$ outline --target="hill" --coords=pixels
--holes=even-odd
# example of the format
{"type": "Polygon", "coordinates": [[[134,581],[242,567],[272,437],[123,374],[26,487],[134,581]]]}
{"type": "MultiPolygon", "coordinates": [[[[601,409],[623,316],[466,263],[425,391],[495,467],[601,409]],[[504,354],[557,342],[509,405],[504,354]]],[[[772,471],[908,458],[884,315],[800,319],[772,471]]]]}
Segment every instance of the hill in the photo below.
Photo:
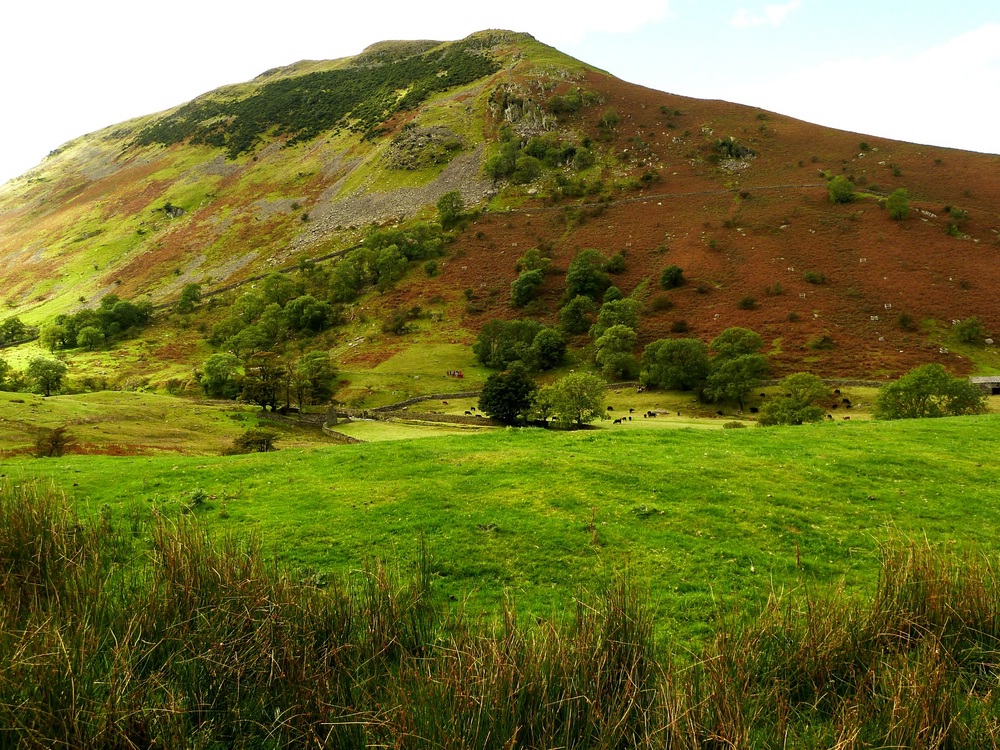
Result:
{"type": "MultiPolygon", "coordinates": [[[[346,302],[338,327],[296,347],[328,349],[350,370],[366,372],[404,351],[470,342],[486,320],[527,315],[551,324],[557,322],[567,267],[584,247],[625,259],[614,285],[644,301],[640,345],[681,330],[707,340],[728,326],[743,325],[761,332],[778,373],[806,369],[825,375],[887,378],[923,362],[940,362],[959,373],[1000,368],[1000,357],[989,347],[964,345],[952,332],[953,322],[978,316],[987,333],[1000,330],[1000,314],[991,299],[1000,277],[994,257],[1000,238],[1000,157],[865,137],[726,102],[691,99],[628,84],[516,32],[486,31],[457,42],[386,42],[342,61],[306,61],[268,71],[252,81],[209,92],[174,109],[120,124],[66,143],[35,169],[0,188],[0,277],[5,315],[36,325],[97,302],[109,293],[158,305],[157,337],[171,339],[138,368],[123,364],[112,370],[120,380],[139,374],[160,385],[204,361],[206,332],[223,317],[218,309],[190,318],[167,317],[184,286],[195,282],[227,307],[237,295],[224,290],[276,270],[331,266],[371,230],[437,218],[436,201],[455,190],[472,211],[446,238],[431,273],[410,257],[403,271],[346,302]],[[525,312],[507,302],[517,259],[533,247],[553,261],[537,299],[525,312]],[[681,267],[688,283],[667,293],[656,289],[661,269],[669,264],[681,267]],[[379,325],[396,311],[420,307],[422,317],[392,333],[379,325]],[[830,180],[848,177],[855,187],[849,203],[830,201],[830,180]],[[897,221],[884,206],[887,195],[904,188],[909,200],[897,221]]],[[[336,296],[320,283],[312,294],[336,296]]]]}

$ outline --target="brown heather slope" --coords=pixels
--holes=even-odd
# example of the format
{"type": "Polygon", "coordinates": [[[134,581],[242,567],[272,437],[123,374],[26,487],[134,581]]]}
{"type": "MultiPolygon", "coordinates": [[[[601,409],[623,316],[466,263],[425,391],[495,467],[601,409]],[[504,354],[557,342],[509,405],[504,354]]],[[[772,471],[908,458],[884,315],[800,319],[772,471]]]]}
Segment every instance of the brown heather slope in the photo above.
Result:
{"type": "MultiPolygon", "coordinates": [[[[541,301],[528,311],[545,322],[556,322],[564,286],[563,274],[579,248],[626,253],[627,270],[613,281],[626,295],[644,284],[647,308],[640,330],[641,344],[668,335],[677,321],[686,321],[692,335],[708,339],[728,326],[745,325],[762,333],[780,372],[806,368],[831,376],[888,377],[924,362],[941,362],[957,373],[997,366],[993,352],[955,346],[948,330],[953,321],[976,315],[1000,335],[1000,312],[993,292],[1000,287],[1000,157],[890,141],[832,129],[726,102],[691,99],[636,86],[590,69],[523,35],[489,31],[490,53],[502,67],[486,79],[444,93],[388,119],[381,136],[364,140],[338,130],[286,149],[281,137],[233,160],[207,145],[135,146],[134,136],[159,116],[134,121],[74,141],[30,173],[0,188],[0,286],[8,312],[38,323],[111,292],[167,302],[190,280],[212,288],[354,244],[367,224],[431,215],[437,196],[458,186],[481,213],[457,236],[434,279],[416,270],[394,290],[362,300],[368,316],[400,306],[448,304],[449,328],[441,337],[469,339],[487,319],[525,315],[507,303],[516,260],[531,246],[548,249],[559,272],[547,277],[541,301]],[[504,126],[525,138],[545,131],[571,144],[589,140],[599,161],[581,176],[602,187],[584,198],[556,198],[556,176],[577,177],[569,166],[549,171],[529,186],[484,183],[480,164],[492,153],[504,126]],[[450,165],[408,174],[385,167],[392,139],[408,127],[447,124],[465,140],[464,151],[450,165]],[[843,173],[865,194],[847,205],[828,200],[827,179],[843,173]],[[878,200],[900,186],[909,192],[911,212],[905,221],[893,221],[878,200]],[[570,114],[552,114],[550,97],[575,91],[591,92],[591,103],[570,114]],[[656,286],[661,269],[670,263],[683,267],[687,285],[665,293],[656,286]],[[714,145],[730,137],[756,154],[742,161],[720,159],[714,145]],[[618,124],[610,129],[598,124],[608,109],[618,113],[618,124]],[[525,104],[523,110],[498,105],[506,94],[525,104]],[[901,330],[899,314],[911,316],[917,330],[901,330]],[[805,272],[822,273],[826,283],[808,284],[805,272]],[[830,349],[813,348],[823,336],[833,343],[830,349]],[[967,212],[957,223],[947,207],[967,212]],[[184,209],[174,217],[164,210],[168,204],[184,209]],[[740,309],[746,298],[755,298],[755,309],[740,309]]],[[[373,337],[350,354],[357,362],[385,360],[381,348],[401,349],[409,340],[373,337]]]]}

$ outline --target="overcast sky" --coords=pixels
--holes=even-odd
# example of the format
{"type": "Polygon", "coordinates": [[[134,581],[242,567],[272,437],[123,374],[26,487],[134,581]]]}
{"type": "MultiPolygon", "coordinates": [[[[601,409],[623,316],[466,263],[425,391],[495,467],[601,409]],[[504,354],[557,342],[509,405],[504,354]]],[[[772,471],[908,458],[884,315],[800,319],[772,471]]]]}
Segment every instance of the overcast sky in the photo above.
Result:
{"type": "Polygon", "coordinates": [[[165,109],[218,86],[250,79],[265,70],[302,59],[330,59],[358,53],[368,44],[385,39],[456,39],[486,27],[530,32],[539,40],[631,82],[678,94],[742,102],[815,122],[877,136],[993,153],[1000,153],[1000,0],[778,0],[586,0],[574,3],[510,0],[488,3],[397,0],[346,3],[341,0],[172,0],[162,3],[127,0],[36,0],[5,4],[0,31],[0,183],[33,167],[51,150],[73,138],[132,117],[165,109]]]}

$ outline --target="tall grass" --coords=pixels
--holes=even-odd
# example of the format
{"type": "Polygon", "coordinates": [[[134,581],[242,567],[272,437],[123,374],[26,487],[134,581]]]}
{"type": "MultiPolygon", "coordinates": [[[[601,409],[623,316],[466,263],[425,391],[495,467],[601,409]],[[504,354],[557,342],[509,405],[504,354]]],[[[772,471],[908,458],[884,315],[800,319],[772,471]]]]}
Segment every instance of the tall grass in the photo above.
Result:
{"type": "Polygon", "coordinates": [[[522,623],[512,602],[497,623],[484,623],[444,609],[433,594],[426,553],[408,580],[383,564],[373,564],[354,579],[336,579],[323,586],[297,580],[265,561],[256,538],[214,540],[192,522],[162,520],[137,533],[106,515],[92,523],[80,523],[59,497],[31,486],[0,486],[0,747],[330,748],[787,748],[996,748],[1000,742],[1000,594],[996,562],[981,556],[957,557],[899,541],[884,549],[881,578],[874,594],[863,601],[834,591],[824,596],[773,597],[759,613],[719,615],[715,638],[699,654],[672,655],[654,644],[651,614],[638,588],[625,575],[614,580],[599,597],[577,599],[563,620],[522,623]]]}

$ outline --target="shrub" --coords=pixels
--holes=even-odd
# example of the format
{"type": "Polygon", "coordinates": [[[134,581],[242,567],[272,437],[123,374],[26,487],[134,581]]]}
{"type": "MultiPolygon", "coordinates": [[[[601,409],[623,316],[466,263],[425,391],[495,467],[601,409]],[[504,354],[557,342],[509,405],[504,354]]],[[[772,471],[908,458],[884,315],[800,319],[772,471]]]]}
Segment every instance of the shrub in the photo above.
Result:
{"type": "Polygon", "coordinates": [[[761,409],[759,421],[762,426],[785,425],[800,425],[806,422],[815,422],[824,419],[824,410],[815,404],[819,401],[830,397],[830,390],[820,378],[807,372],[800,372],[786,377],[780,384],[782,391],[781,395],[767,401],[761,409]]]}
{"type": "Polygon", "coordinates": [[[906,313],[900,313],[897,318],[897,325],[901,331],[913,331],[917,329],[917,325],[912,316],[906,313]]]}
{"type": "Polygon", "coordinates": [[[876,395],[875,416],[881,419],[926,418],[980,414],[987,411],[987,396],[975,385],[964,378],[950,376],[940,364],[929,364],[912,370],[895,382],[883,386],[876,395]]]}
{"type": "Polygon", "coordinates": [[[274,444],[278,435],[272,431],[254,427],[248,429],[234,439],[227,453],[232,454],[246,454],[258,452],[271,452],[276,450],[274,444]]]}
{"type": "Polygon", "coordinates": [[[580,251],[571,263],[566,273],[567,299],[582,295],[596,300],[612,284],[604,268],[606,260],[602,254],[594,249],[585,249],[580,251]]]}
{"type": "Polygon", "coordinates": [[[824,284],[826,282],[826,278],[823,273],[814,271],[809,271],[804,273],[803,277],[805,281],[811,284],[818,285],[824,284]]]}
{"type": "Polygon", "coordinates": [[[837,175],[828,184],[828,192],[830,201],[836,203],[850,203],[854,198],[855,186],[848,178],[842,175],[837,175]]]}
{"type": "Polygon", "coordinates": [[[960,342],[975,345],[982,344],[986,336],[985,328],[981,320],[977,317],[971,317],[962,320],[954,326],[954,330],[957,337],[960,342]]]}
{"type": "Polygon", "coordinates": [[[746,428],[746,426],[743,422],[737,421],[728,421],[723,424],[723,429],[735,429],[746,428]]]}
{"type": "Polygon", "coordinates": [[[904,188],[898,188],[889,195],[886,202],[886,206],[892,219],[899,221],[906,219],[908,217],[910,209],[907,192],[904,188]]]}
{"type": "Polygon", "coordinates": [[[689,331],[689,325],[687,321],[683,319],[679,319],[672,322],[671,327],[671,333],[685,333],[689,331]]]}
{"type": "Polygon", "coordinates": [[[830,350],[836,348],[836,341],[828,334],[821,334],[810,339],[807,343],[807,348],[814,350],[830,350]]]}
{"type": "Polygon", "coordinates": [[[577,295],[560,309],[560,327],[566,334],[575,335],[588,331],[592,323],[591,317],[596,310],[596,304],[591,298],[581,295],[577,295]]]}
{"type": "Polygon", "coordinates": [[[541,270],[523,271],[511,284],[510,302],[513,307],[523,307],[536,298],[538,292],[544,281],[544,276],[541,270]]]}
{"type": "Polygon", "coordinates": [[[36,437],[34,455],[39,458],[50,457],[62,457],[67,450],[74,445],[74,440],[68,431],[68,427],[64,425],[50,429],[43,428],[40,434],[36,437]]]}
{"type": "Polygon", "coordinates": [[[679,287],[684,283],[683,270],[679,267],[675,265],[669,265],[662,270],[659,281],[660,287],[665,290],[669,290],[679,287]]]}
{"type": "Polygon", "coordinates": [[[752,296],[745,296],[740,299],[737,305],[739,309],[744,310],[752,310],[757,308],[758,304],[756,298],[752,296]]]}
{"type": "Polygon", "coordinates": [[[610,274],[621,274],[626,270],[625,251],[620,251],[611,256],[604,265],[604,270],[610,274]]]}
{"type": "Polygon", "coordinates": [[[439,271],[439,267],[437,261],[433,259],[425,261],[423,265],[423,269],[428,277],[434,277],[438,275],[439,271]]]}

